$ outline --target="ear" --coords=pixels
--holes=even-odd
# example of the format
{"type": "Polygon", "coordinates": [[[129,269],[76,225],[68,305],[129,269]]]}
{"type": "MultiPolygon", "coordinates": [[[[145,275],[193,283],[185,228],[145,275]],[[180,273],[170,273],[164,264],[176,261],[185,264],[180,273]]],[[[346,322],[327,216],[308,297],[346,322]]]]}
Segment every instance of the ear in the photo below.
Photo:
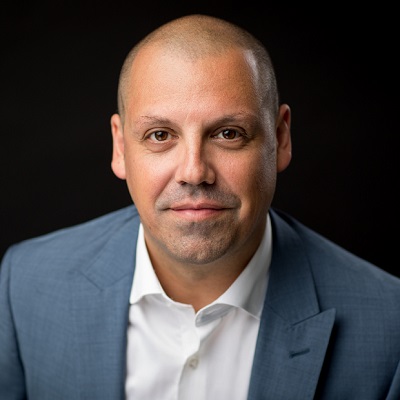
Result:
{"type": "Polygon", "coordinates": [[[124,145],[123,128],[120,116],[118,114],[114,114],[111,118],[111,125],[113,144],[112,160],[111,165],[112,170],[117,177],[124,180],[126,179],[125,160],[124,149],[124,145]]]}
{"type": "Polygon", "coordinates": [[[279,109],[279,111],[276,126],[277,152],[277,172],[281,172],[287,168],[291,160],[292,156],[291,131],[290,133],[291,119],[291,110],[287,104],[282,104],[279,109]]]}

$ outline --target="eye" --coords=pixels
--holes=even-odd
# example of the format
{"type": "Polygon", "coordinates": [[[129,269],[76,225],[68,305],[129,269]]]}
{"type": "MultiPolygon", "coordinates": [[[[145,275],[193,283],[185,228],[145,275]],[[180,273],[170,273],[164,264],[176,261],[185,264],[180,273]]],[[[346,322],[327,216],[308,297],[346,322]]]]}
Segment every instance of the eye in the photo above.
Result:
{"type": "Polygon", "coordinates": [[[217,138],[225,139],[227,140],[231,140],[239,138],[241,135],[242,137],[241,133],[236,130],[232,129],[224,129],[215,136],[217,138]]]}
{"type": "Polygon", "coordinates": [[[150,139],[154,141],[162,142],[167,140],[171,138],[171,136],[168,132],[159,130],[161,131],[156,131],[151,133],[148,137],[150,139]]]}

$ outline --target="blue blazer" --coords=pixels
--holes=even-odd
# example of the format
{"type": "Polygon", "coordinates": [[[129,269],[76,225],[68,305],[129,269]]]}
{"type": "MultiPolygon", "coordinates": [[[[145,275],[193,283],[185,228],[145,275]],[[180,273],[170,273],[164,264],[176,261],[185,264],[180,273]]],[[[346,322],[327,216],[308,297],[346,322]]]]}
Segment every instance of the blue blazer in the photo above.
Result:
{"type": "MultiPolygon", "coordinates": [[[[124,390],[129,297],[135,266],[135,253],[139,222],[137,211],[133,205],[77,226],[62,230],[12,246],[3,258],[0,279],[0,400],[7,400],[120,400],[124,399],[124,390]]],[[[400,280],[330,242],[280,211],[271,210],[273,233],[273,254],[268,288],[256,348],[248,399],[295,400],[319,399],[330,400],[400,400],[400,280]]]]}

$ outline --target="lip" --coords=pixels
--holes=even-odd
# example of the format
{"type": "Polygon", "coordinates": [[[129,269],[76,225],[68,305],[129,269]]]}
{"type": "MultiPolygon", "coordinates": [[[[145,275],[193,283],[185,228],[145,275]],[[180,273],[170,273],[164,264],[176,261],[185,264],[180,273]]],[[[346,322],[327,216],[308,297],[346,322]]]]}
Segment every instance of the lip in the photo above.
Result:
{"type": "Polygon", "coordinates": [[[169,207],[170,211],[174,213],[178,217],[185,220],[199,222],[204,220],[217,218],[219,216],[229,209],[229,208],[217,203],[209,202],[198,202],[196,203],[190,202],[186,203],[174,204],[169,207]]]}
{"type": "Polygon", "coordinates": [[[169,207],[171,210],[176,211],[194,210],[195,211],[208,209],[209,210],[222,210],[228,208],[222,205],[210,202],[200,202],[198,203],[190,203],[174,204],[169,207]]]}

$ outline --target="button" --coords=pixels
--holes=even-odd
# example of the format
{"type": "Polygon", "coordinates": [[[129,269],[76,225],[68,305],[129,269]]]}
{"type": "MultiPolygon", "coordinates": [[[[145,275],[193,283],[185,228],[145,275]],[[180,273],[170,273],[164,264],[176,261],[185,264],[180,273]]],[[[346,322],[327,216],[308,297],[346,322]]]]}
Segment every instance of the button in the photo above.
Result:
{"type": "Polygon", "coordinates": [[[190,368],[194,369],[197,368],[199,361],[198,357],[196,356],[191,357],[188,361],[188,364],[190,368]]]}

